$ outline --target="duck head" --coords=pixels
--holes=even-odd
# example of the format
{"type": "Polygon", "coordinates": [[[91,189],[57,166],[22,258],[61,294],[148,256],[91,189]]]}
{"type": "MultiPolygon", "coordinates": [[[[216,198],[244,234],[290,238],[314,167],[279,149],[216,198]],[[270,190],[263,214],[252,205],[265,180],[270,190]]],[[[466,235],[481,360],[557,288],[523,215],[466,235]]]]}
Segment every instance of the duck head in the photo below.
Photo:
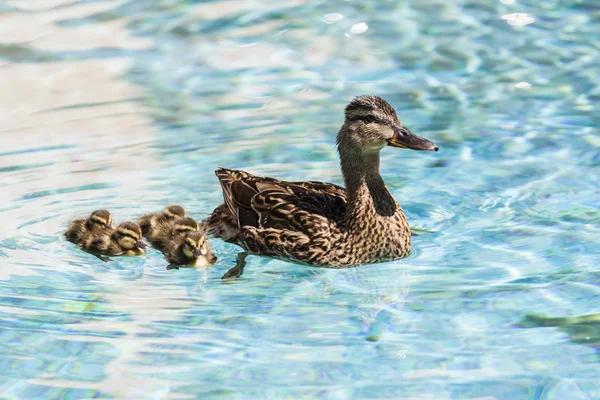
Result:
{"type": "Polygon", "coordinates": [[[184,254],[188,259],[193,260],[194,266],[205,266],[213,264],[217,261],[217,258],[211,250],[209,243],[203,232],[199,231],[192,231],[187,233],[185,239],[182,250],[184,254]]]}
{"type": "Polygon", "coordinates": [[[193,218],[189,217],[179,218],[174,221],[174,227],[173,225],[174,232],[178,234],[187,232],[198,231],[200,228],[198,223],[193,218]]]}
{"type": "Polygon", "coordinates": [[[114,229],[114,225],[111,213],[107,210],[101,209],[103,210],[97,210],[92,213],[89,218],[87,222],[89,229],[93,228],[108,229],[114,229]]]}
{"type": "Polygon", "coordinates": [[[163,216],[167,219],[174,219],[181,218],[185,217],[186,213],[184,208],[180,206],[176,205],[173,205],[169,206],[163,210],[163,216]]]}
{"type": "Polygon", "coordinates": [[[338,135],[337,142],[341,152],[345,147],[346,151],[359,150],[364,153],[370,153],[377,152],[386,146],[416,150],[423,150],[438,151],[438,146],[432,141],[416,135],[403,125],[392,106],[380,97],[363,95],[355,98],[345,107],[345,121],[338,135]]]}
{"type": "Polygon", "coordinates": [[[116,241],[120,247],[126,250],[138,249],[144,251],[147,247],[146,243],[142,239],[142,234],[140,226],[136,223],[132,222],[124,222],[119,225],[114,233],[114,237],[116,241]]]}

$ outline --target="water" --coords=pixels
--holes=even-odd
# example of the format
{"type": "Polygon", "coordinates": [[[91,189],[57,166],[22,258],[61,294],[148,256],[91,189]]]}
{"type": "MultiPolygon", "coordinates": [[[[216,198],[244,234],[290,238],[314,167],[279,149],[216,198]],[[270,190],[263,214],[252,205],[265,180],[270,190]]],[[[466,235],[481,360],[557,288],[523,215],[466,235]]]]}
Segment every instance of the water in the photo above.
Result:
{"type": "Polygon", "coordinates": [[[33,2],[7,1],[0,5],[0,139],[0,341],[0,398],[282,398],[581,399],[600,398],[600,266],[600,188],[599,81],[600,6],[593,0],[460,1],[297,1],[134,1],[115,2],[50,0],[33,2]],[[224,285],[219,279],[235,262],[237,247],[213,240],[219,262],[208,270],[167,271],[161,255],[153,250],[144,258],[117,259],[107,264],[76,249],[60,237],[68,221],[101,207],[109,208],[119,222],[176,202],[200,219],[222,200],[213,169],[221,165],[291,180],[307,179],[341,182],[334,142],[348,98],[362,93],[379,94],[393,104],[406,126],[441,145],[438,154],[385,149],[382,154],[382,175],[413,225],[427,232],[414,238],[414,253],[405,260],[345,270],[320,269],[251,256],[242,280],[224,285]]]}

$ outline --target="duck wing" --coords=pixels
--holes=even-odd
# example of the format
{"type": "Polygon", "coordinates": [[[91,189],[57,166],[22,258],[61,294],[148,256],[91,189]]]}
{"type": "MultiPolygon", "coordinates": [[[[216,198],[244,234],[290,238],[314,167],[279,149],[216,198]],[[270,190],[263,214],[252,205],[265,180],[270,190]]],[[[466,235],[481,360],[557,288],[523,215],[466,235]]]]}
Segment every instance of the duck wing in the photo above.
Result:
{"type": "Polygon", "coordinates": [[[295,182],[280,181],[273,178],[255,176],[244,171],[221,168],[215,171],[223,189],[224,201],[229,211],[239,227],[248,226],[260,229],[272,228],[284,230],[301,231],[307,233],[318,227],[333,221],[340,220],[346,211],[347,202],[345,189],[333,184],[313,181],[295,182]]]}

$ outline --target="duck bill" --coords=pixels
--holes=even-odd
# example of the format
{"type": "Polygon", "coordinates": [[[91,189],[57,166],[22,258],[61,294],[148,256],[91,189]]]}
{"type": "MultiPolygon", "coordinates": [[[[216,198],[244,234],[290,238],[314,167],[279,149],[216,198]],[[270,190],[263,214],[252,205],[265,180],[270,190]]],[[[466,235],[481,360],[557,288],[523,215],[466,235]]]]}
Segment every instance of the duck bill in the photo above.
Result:
{"type": "Polygon", "coordinates": [[[195,249],[193,253],[194,257],[195,258],[199,258],[201,255],[201,249],[195,249]]]}
{"type": "Polygon", "coordinates": [[[394,128],[394,134],[392,138],[388,140],[388,145],[393,147],[404,148],[415,150],[438,151],[439,148],[438,145],[431,141],[422,137],[416,135],[409,130],[405,127],[401,125],[396,125],[394,128]]]}
{"type": "Polygon", "coordinates": [[[143,250],[147,249],[148,245],[143,241],[142,240],[138,240],[137,242],[136,240],[136,246],[141,249],[143,250]]]}

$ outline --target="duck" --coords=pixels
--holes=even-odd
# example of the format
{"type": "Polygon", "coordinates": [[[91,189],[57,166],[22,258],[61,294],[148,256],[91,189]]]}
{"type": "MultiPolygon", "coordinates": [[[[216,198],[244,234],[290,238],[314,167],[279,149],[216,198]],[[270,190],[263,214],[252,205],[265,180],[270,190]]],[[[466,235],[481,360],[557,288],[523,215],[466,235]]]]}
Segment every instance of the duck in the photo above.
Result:
{"type": "Polygon", "coordinates": [[[169,264],[168,269],[177,269],[182,266],[205,267],[216,263],[217,259],[212,250],[204,232],[199,230],[189,231],[165,241],[162,245],[164,255],[169,264]]]}
{"type": "Polygon", "coordinates": [[[345,120],[337,135],[337,147],[345,187],[330,183],[310,181],[286,181],[254,175],[248,172],[220,167],[215,172],[222,189],[224,201],[201,224],[209,235],[240,246],[244,251],[238,255],[238,264],[223,277],[238,276],[242,273],[246,255],[267,256],[304,264],[333,268],[343,268],[403,258],[411,253],[411,231],[403,210],[387,188],[380,174],[380,151],[387,147],[438,152],[438,144],[413,133],[400,121],[394,108],[380,96],[362,95],[352,99],[345,108],[345,120]]]}
{"type": "Polygon", "coordinates": [[[142,234],[140,226],[134,222],[124,222],[118,225],[116,229],[107,230],[90,235],[80,246],[84,250],[95,255],[106,256],[135,256],[145,254],[147,246],[142,239],[142,234]]]}
{"type": "Polygon", "coordinates": [[[186,211],[182,206],[176,205],[171,205],[167,207],[161,212],[158,212],[144,215],[138,219],[138,224],[140,225],[143,235],[145,236],[158,224],[184,217],[186,216],[186,211]]]}
{"type": "Polygon", "coordinates": [[[64,234],[65,238],[70,242],[77,244],[82,243],[88,236],[110,230],[114,229],[114,225],[111,214],[108,210],[102,209],[91,212],[93,213],[86,219],[78,219],[70,222],[66,231],[64,234]]]}
{"type": "Polygon", "coordinates": [[[200,224],[194,219],[190,217],[185,217],[172,220],[166,220],[155,224],[144,237],[148,240],[153,247],[162,252],[164,252],[168,243],[188,232],[199,231],[200,229],[200,224]]]}

